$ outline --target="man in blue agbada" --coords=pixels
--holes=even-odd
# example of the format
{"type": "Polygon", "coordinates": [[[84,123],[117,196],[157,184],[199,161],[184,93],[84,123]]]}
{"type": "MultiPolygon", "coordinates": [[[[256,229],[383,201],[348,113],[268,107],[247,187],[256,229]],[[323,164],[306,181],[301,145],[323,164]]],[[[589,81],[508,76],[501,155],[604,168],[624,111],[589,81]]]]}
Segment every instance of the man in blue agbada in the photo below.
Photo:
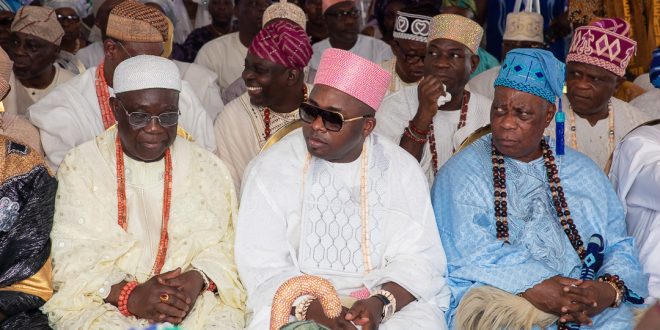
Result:
{"type": "Polygon", "coordinates": [[[433,188],[433,204],[439,229],[448,260],[448,279],[452,293],[451,309],[446,313],[451,329],[500,329],[545,328],[557,322],[560,329],[586,328],[609,329],[630,329],[633,325],[634,305],[644,302],[639,295],[646,296],[647,280],[634,253],[633,239],[626,235],[623,209],[612,187],[601,169],[586,156],[568,148],[562,156],[555,155],[555,141],[543,136],[544,129],[551,123],[556,111],[554,103],[561,94],[564,81],[564,65],[547,51],[534,49],[517,49],[508,53],[495,84],[495,95],[490,114],[492,133],[481,138],[453,157],[440,169],[433,188]]]}

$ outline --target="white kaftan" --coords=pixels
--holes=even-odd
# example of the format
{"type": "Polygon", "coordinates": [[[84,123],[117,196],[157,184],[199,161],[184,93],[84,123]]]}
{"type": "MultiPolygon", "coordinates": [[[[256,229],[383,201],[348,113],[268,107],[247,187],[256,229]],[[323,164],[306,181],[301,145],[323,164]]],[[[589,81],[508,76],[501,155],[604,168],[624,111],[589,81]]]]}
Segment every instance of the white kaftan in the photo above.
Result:
{"type": "MultiPolygon", "coordinates": [[[[585,119],[576,114],[574,117],[575,121],[577,141],[577,150],[587,155],[604,170],[611,155],[609,149],[609,118],[598,121],[594,127],[585,119]]],[[[611,99],[614,116],[614,145],[618,144],[624,136],[634,128],[651,119],[644,113],[630,104],[613,97],[611,99]]],[[[567,97],[563,94],[562,99],[563,109],[566,113],[566,118],[564,131],[565,145],[573,148],[573,139],[571,129],[569,102],[567,97]]],[[[546,134],[555,138],[555,125],[553,121],[546,130],[546,134]]]]}
{"type": "Polygon", "coordinates": [[[640,127],[626,136],[616,149],[610,174],[610,178],[626,212],[626,219],[628,234],[635,237],[639,259],[645,272],[650,275],[648,287],[650,297],[660,298],[660,243],[660,204],[657,199],[660,194],[660,125],[640,127]]]}
{"type": "Polygon", "coordinates": [[[396,282],[418,299],[396,313],[389,321],[380,325],[380,329],[447,329],[443,314],[448,307],[450,294],[445,281],[446,261],[434,218],[426,181],[417,162],[407,153],[383,137],[373,133],[366,141],[367,159],[366,185],[368,209],[367,242],[372,270],[366,271],[361,250],[360,184],[362,157],[350,163],[332,163],[312,156],[305,167],[308,154],[302,131],[298,129],[252,161],[246,173],[238,219],[236,242],[236,260],[240,275],[248,293],[248,313],[253,313],[248,329],[262,330],[268,327],[273,296],[277,288],[288,279],[303,274],[319,276],[331,281],[341,297],[365,288],[372,292],[388,282],[396,282]]]}
{"type": "Polygon", "coordinates": [[[396,71],[396,63],[397,59],[394,57],[391,59],[380,63],[380,66],[388,72],[390,73],[390,83],[386,95],[389,95],[398,91],[405,87],[412,86],[417,86],[419,82],[414,82],[410,83],[404,82],[398,75],[396,71]]]}
{"type": "Polygon", "coordinates": [[[629,104],[636,107],[643,112],[652,119],[656,119],[660,118],[660,88],[654,88],[639,96],[634,99],[629,104]]]}
{"type": "Polygon", "coordinates": [[[181,80],[188,82],[213,121],[224,108],[224,104],[221,99],[221,95],[217,80],[218,79],[216,74],[208,69],[198,64],[172,60],[177,66],[181,75],[181,80]]]}
{"type": "Polygon", "coordinates": [[[494,84],[495,81],[499,75],[501,66],[496,66],[485,71],[470,79],[468,83],[469,90],[480,94],[492,99],[494,96],[495,89],[494,84]]]}
{"type": "MultiPolygon", "coordinates": [[[[446,111],[438,111],[433,120],[434,130],[438,160],[438,167],[442,166],[453,154],[455,150],[472,132],[490,123],[490,115],[491,100],[477,93],[471,93],[467,114],[466,125],[460,129],[457,129],[460,118],[460,110],[446,111]]],[[[417,86],[409,86],[385,98],[376,114],[377,124],[374,131],[388,138],[395,143],[399,144],[404,131],[417,112],[419,104],[417,90],[417,86]]],[[[425,144],[420,164],[426,174],[429,184],[432,184],[435,176],[432,161],[432,155],[429,144],[425,144]]]]}
{"type": "MultiPolygon", "coordinates": [[[[68,154],[59,170],[55,218],[52,232],[53,286],[57,293],[42,307],[54,329],[125,329],[147,326],[147,321],[121,315],[117,308],[103,301],[109,294],[111,286],[123,280],[135,280],[142,283],[150,278],[160,238],[163,200],[164,160],[150,163],[140,162],[124,156],[126,184],[127,218],[128,227],[126,232],[118,224],[116,161],[115,141],[117,130],[113,128],[74,149],[68,154]]],[[[242,329],[244,322],[244,303],[245,293],[239,280],[233,254],[233,244],[236,207],[236,198],[229,174],[222,162],[209,152],[181,138],[177,138],[171,148],[172,166],[172,191],[170,215],[168,227],[169,241],[162,273],[181,267],[184,272],[196,268],[201,270],[218,285],[218,296],[206,290],[197,300],[193,308],[180,326],[184,329],[242,329]]]]}
{"type": "MultiPolygon", "coordinates": [[[[358,34],[357,40],[354,46],[348,51],[376,63],[380,63],[392,59],[393,55],[390,45],[378,39],[360,34],[358,34]]],[[[308,82],[312,83],[318,68],[322,53],[327,49],[332,48],[329,38],[323,40],[316,43],[312,46],[313,50],[313,54],[309,64],[310,68],[310,74],[308,77],[308,82]]]]}
{"type": "MultiPolygon", "coordinates": [[[[96,78],[96,67],[92,67],[64,84],[60,85],[49,94],[29,108],[30,120],[40,131],[42,143],[48,162],[52,169],[57,169],[66,154],[74,147],[92,139],[104,131],[101,111],[98,101],[95,84],[96,78]]],[[[194,139],[196,143],[210,151],[215,152],[216,147],[213,135],[212,121],[189,85],[183,80],[182,85],[182,91],[179,96],[179,108],[181,112],[179,123],[194,139]]],[[[112,89],[109,87],[110,95],[114,95],[112,89]]]]}
{"type": "Polygon", "coordinates": [[[247,55],[247,47],[241,43],[238,32],[234,32],[214,39],[206,43],[199,51],[195,60],[196,63],[205,67],[216,73],[218,77],[218,82],[221,92],[237,79],[241,76],[244,66],[245,59],[247,55]]]}
{"type": "Polygon", "coordinates": [[[57,65],[54,65],[55,71],[55,75],[50,85],[43,89],[37,89],[25,87],[12,73],[10,77],[10,84],[12,88],[4,100],[2,100],[6,112],[21,115],[29,118],[28,109],[29,107],[44,97],[56,87],[73,78],[75,75],[69,71],[62,68],[57,65]]]}

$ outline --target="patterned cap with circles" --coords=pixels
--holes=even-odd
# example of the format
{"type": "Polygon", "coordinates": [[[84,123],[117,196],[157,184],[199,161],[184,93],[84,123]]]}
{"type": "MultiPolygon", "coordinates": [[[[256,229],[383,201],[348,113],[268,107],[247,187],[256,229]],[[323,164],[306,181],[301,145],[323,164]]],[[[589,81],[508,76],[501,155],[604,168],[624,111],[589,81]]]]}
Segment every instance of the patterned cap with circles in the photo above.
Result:
{"type": "Polygon", "coordinates": [[[429,33],[432,17],[398,11],[394,30],[393,37],[397,39],[402,39],[422,42],[426,44],[429,33]]]}
{"type": "Polygon", "coordinates": [[[527,0],[526,2],[524,12],[522,9],[522,1],[517,1],[518,7],[514,7],[514,12],[508,14],[506,20],[506,28],[503,36],[503,40],[516,41],[529,41],[542,43],[544,42],[543,19],[540,9],[539,0],[527,0]]]}
{"type": "Polygon", "coordinates": [[[373,109],[377,111],[387,91],[390,81],[390,74],[379,65],[343,49],[329,48],[323,52],[315,78],[314,85],[320,84],[332,87],[347,94],[364,103],[373,109]]]}
{"type": "Polygon", "coordinates": [[[479,24],[472,20],[463,16],[452,14],[443,14],[432,17],[428,39],[429,43],[430,42],[436,39],[447,39],[456,41],[464,45],[475,54],[477,51],[483,35],[483,29],[479,24]]]}

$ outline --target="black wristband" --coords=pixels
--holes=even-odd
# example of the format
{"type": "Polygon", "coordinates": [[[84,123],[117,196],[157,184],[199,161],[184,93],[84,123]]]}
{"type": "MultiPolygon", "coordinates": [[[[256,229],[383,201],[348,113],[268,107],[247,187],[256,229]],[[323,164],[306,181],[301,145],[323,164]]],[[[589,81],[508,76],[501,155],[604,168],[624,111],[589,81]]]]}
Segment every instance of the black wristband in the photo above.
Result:
{"type": "Polygon", "coordinates": [[[390,304],[389,298],[388,300],[384,295],[378,294],[376,294],[372,296],[372,297],[376,298],[382,302],[384,306],[386,306],[390,304]]]}

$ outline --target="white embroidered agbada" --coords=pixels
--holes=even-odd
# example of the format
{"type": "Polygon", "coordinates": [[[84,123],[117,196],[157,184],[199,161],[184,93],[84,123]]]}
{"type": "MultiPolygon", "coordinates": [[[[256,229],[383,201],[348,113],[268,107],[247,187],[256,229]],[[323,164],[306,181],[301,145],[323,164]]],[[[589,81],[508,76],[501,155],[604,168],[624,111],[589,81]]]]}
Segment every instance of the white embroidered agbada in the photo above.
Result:
{"type": "Polygon", "coordinates": [[[69,71],[62,68],[57,65],[54,65],[55,71],[55,75],[50,85],[43,89],[37,89],[25,87],[15,76],[12,72],[10,79],[10,84],[12,87],[6,98],[2,101],[6,112],[21,115],[29,118],[28,109],[29,107],[44,97],[56,87],[72,79],[75,75],[69,71]]]}
{"type": "Polygon", "coordinates": [[[98,66],[103,60],[104,56],[104,50],[102,41],[96,41],[80,49],[75,55],[83,64],[87,68],[98,66]]]}
{"type": "MultiPolygon", "coordinates": [[[[585,119],[575,114],[575,120],[577,143],[577,150],[587,155],[604,170],[611,155],[609,149],[609,118],[599,120],[593,128],[590,123],[585,119]]],[[[651,119],[646,114],[628,103],[612,97],[611,99],[614,116],[614,146],[616,146],[626,134],[636,127],[651,119]]],[[[563,109],[566,113],[565,127],[564,132],[565,145],[573,147],[573,135],[571,131],[571,125],[569,103],[568,99],[565,94],[562,97],[563,109]]],[[[546,129],[545,134],[555,138],[555,126],[553,122],[546,129]]]]}
{"type": "Polygon", "coordinates": [[[478,74],[478,75],[473,78],[469,80],[467,87],[471,91],[478,93],[492,99],[494,96],[495,90],[494,83],[498,76],[499,75],[501,66],[496,66],[478,74]]]}
{"type": "MultiPolygon", "coordinates": [[[[237,191],[240,191],[241,184],[244,172],[250,161],[258,154],[267,140],[265,134],[265,128],[263,107],[251,105],[248,93],[245,93],[238,98],[229,103],[223,112],[219,114],[215,122],[214,127],[218,155],[226,164],[230,172],[237,191]]],[[[270,123],[271,135],[292,122],[299,119],[299,113],[297,109],[289,113],[283,114],[272,111],[270,113],[270,123]]]]}
{"type": "MultiPolygon", "coordinates": [[[[360,34],[358,34],[357,40],[354,46],[350,49],[348,51],[376,63],[380,63],[392,59],[393,55],[390,45],[378,39],[360,34]]],[[[309,83],[313,81],[315,74],[318,69],[322,53],[327,49],[332,48],[329,38],[323,40],[313,44],[313,55],[309,64],[310,70],[310,74],[308,78],[309,83]]]]}
{"type": "Polygon", "coordinates": [[[652,119],[660,118],[660,88],[654,88],[639,96],[632,100],[630,104],[643,112],[652,119]]]}
{"type": "MultiPolygon", "coordinates": [[[[160,239],[163,201],[164,160],[150,163],[141,162],[124,155],[126,182],[127,218],[128,227],[126,232],[118,224],[116,161],[115,143],[117,130],[113,128],[72,150],[67,156],[59,170],[56,212],[52,233],[53,285],[57,292],[43,308],[55,329],[125,329],[148,326],[148,321],[123,316],[115,306],[104,303],[113,285],[124,280],[135,280],[142,283],[150,278],[160,239]]],[[[242,329],[244,324],[243,303],[245,296],[234,262],[233,247],[236,198],[229,174],[223,163],[209,152],[181,138],[177,138],[171,148],[172,166],[172,191],[170,215],[168,227],[169,241],[162,273],[181,267],[184,272],[196,268],[201,270],[218,285],[218,296],[206,290],[198,298],[193,308],[180,326],[184,329],[242,329]]]]}
{"type": "Polygon", "coordinates": [[[446,329],[443,313],[449,306],[450,293],[445,281],[446,260],[437,229],[425,178],[416,160],[399,147],[383,137],[373,133],[365,142],[367,153],[366,179],[368,211],[368,247],[372,269],[366,273],[361,248],[360,186],[362,156],[350,163],[331,163],[313,156],[305,167],[308,154],[302,131],[298,130],[283,139],[253,161],[246,173],[238,219],[236,242],[236,259],[241,279],[248,292],[247,313],[254,313],[248,329],[268,329],[271,305],[275,290],[289,278],[303,274],[320,276],[332,282],[341,297],[366,287],[371,291],[392,280],[418,298],[381,325],[379,329],[446,329]]]}
{"type": "MultiPolygon", "coordinates": [[[[29,108],[30,120],[40,131],[42,143],[48,162],[52,169],[56,169],[70,150],[81,143],[88,141],[101,134],[104,130],[101,112],[97,97],[95,84],[96,78],[96,67],[92,67],[64,84],[60,85],[49,94],[29,108]]],[[[197,144],[214,153],[216,148],[211,119],[192,90],[189,84],[182,82],[182,90],[179,96],[179,107],[181,114],[178,124],[191,135],[197,144]]],[[[109,87],[111,96],[113,90],[109,87]]]]}
{"type": "Polygon", "coordinates": [[[632,82],[634,83],[640,87],[641,87],[647,91],[651,90],[655,88],[651,82],[650,79],[649,73],[644,73],[640,75],[632,82]]]}
{"type": "Polygon", "coordinates": [[[216,73],[218,77],[218,82],[221,92],[237,79],[241,77],[248,48],[241,43],[238,32],[234,32],[214,39],[206,43],[199,51],[195,60],[196,63],[205,67],[216,73]]]}
{"type": "Polygon", "coordinates": [[[387,95],[392,94],[400,90],[405,87],[412,86],[417,86],[419,82],[408,83],[404,82],[398,75],[396,71],[396,60],[395,56],[391,59],[380,63],[380,66],[388,72],[391,76],[389,85],[387,91],[387,95]]]}
{"type": "MultiPolygon", "coordinates": [[[[453,154],[455,149],[474,131],[490,123],[490,114],[491,100],[477,93],[471,93],[467,112],[466,125],[457,130],[460,119],[460,109],[453,111],[438,111],[433,120],[436,147],[438,158],[438,167],[442,166],[453,154]]],[[[405,128],[416,114],[419,104],[417,90],[417,86],[410,86],[390,95],[384,99],[376,115],[377,125],[374,131],[388,138],[395,143],[399,144],[405,128]]],[[[429,144],[426,142],[420,163],[422,168],[426,174],[429,184],[432,184],[435,177],[432,161],[432,155],[429,144]]]]}
{"type": "Polygon", "coordinates": [[[216,74],[208,69],[198,64],[172,60],[177,66],[181,75],[181,80],[188,82],[206,110],[213,121],[224,108],[224,104],[221,98],[220,90],[217,81],[218,78],[216,74]]]}
{"type": "Polygon", "coordinates": [[[638,252],[638,256],[645,272],[650,275],[648,287],[650,297],[660,299],[660,243],[660,204],[657,199],[660,194],[660,126],[643,126],[630,133],[618,146],[615,152],[610,174],[610,178],[626,212],[626,218],[628,234],[634,236],[638,252]]]}

